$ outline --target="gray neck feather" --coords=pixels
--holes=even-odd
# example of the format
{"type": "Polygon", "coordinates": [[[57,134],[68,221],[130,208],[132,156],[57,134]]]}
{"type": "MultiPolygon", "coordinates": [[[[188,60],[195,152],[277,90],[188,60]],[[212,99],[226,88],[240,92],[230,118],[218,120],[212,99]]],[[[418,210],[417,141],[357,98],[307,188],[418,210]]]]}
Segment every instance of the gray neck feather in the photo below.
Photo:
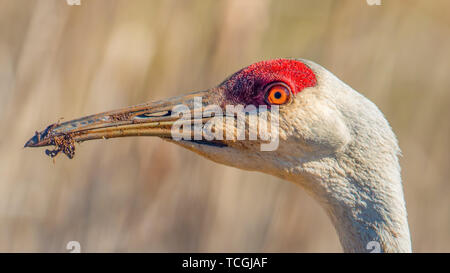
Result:
{"type": "Polygon", "coordinates": [[[338,165],[336,159],[322,158],[324,159],[301,163],[302,175],[296,178],[288,179],[300,184],[317,199],[329,216],[336,230],[343,248],[345,252],[411,252],[411,243],[406,210],[399,171],[394,164],[394,171],[390,171],[388,166],[381,170],[373,168],[368,171],[361,172],[360,168],[351,161],[351,167],[341,161],[338,165]]]}

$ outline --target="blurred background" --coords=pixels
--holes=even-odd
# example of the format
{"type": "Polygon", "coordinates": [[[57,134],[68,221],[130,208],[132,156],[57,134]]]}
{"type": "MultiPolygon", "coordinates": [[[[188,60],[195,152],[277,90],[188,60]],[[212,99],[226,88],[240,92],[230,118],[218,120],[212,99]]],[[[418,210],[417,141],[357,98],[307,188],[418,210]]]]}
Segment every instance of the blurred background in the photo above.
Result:
{"type": "Polygon", "coordinates": [[[239,170],[213,163],[179,147],[155,138],[130,138],[88,142],[77,146],[77,153],[73,161],[60,154],[54,162],[44,154],[44,149],[23,149],[23,145],[34,133],[61,118],[67,120],[89,114],[212,87],[237,70],[256,61],[280,57],[299,57],[312,60],[322,65],[377,104],[387,117],[399,139],[403,154],[401,163],[414,252],[450,252],[450,121],[450,1],[381,1],[381,6],[369,6],[365,0],[314,1],[236,0],[231,1],[191,0],[138,1],[81,0],[81,6],[69,6],[65,0],[0,0],[0,130],[3,134],[0,140],[0,252],[66,252],[67,241],[79,241],[83,252],[179,251],[244,252],[342,252],[336,232],[321,207],[298,186],[267,175],[239,170]]]}

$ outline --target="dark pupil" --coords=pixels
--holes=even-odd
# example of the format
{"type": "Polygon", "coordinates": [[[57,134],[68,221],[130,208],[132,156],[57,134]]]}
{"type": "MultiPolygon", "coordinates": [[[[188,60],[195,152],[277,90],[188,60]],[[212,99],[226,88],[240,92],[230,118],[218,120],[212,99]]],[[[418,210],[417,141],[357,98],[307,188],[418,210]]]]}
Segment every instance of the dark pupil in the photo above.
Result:
{"type": "Polygon", "coordinates": [[[281,91],[280,93],[279,91],[274,94],[274,95],[276,99],[280,99],[282,96],[281,91]]]}

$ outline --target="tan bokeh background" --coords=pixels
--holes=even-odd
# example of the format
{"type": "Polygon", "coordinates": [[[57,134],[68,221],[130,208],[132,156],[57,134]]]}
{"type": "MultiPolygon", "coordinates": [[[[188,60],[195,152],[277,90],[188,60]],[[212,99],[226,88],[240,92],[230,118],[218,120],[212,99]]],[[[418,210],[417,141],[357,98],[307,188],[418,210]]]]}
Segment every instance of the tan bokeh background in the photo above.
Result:
{"type": "Polygon", "coordinates": [[[228,1],[188,0],[140,1],[81,0],[81,6],[68,6],[65,0],[0,0],[0,180],[0,252],[66,252],[66,242],[74,240],[79,241],[83,251],[210,251],[341,252],[337,236],[324,212],[300,187],[267,175],[243,171],[216,164],[161,140],[150,138],[126,138],[84,143],[77,146],[77,153],[73,161],[59,155],[54,162],[44,155],[44,149],[23,149],[23,145],[34,132],[63,117],[68,119],[214,86],[236,70],[259,60],[281,57],[302,57],[320,63],[377,104],[386,115],[399,139],[403,154],[401,162],[414,251],[450,251],[450,121],[450,2],[446,0],[420,1],[382,1],[382,6],[368,6],[365,0],[332,1],[242,0],[228,1]]]}

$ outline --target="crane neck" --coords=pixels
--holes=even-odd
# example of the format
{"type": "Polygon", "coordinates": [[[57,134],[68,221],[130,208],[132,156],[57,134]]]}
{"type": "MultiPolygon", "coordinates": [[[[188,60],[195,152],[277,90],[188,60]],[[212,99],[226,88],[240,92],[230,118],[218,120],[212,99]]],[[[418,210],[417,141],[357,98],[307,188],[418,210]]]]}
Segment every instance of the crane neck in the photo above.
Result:
{"type": "Polygon", "coordinates": [[[328,215],[334,225],[343,248],[345,252],[411,252],[411,244],[405,204],[398,161],[394,160],[394,164],[388,165],[378,168],[361,167],[354,164],[349,165],[344,161],[328,160],[326,163],[314,161],[302,164],[302,175],[297,175],[294,181],[300,184],[317,199],[328,215]]]}
{"type": "Polygon", "coordinates": [[[327,203],[322,203],[335,227],[342,246],[345,252],[411,252],[411,243],[406,210],[403,198],[403,194],[401,198],[387,194],[381,195],[377,194],[377,199],[368,199],[361,195],[350,202],[347,200],[337,200],[333,197],[329,199],[327,203]],[[334,205],[330,206],[330,202],[336,202],[334,205]]]}

